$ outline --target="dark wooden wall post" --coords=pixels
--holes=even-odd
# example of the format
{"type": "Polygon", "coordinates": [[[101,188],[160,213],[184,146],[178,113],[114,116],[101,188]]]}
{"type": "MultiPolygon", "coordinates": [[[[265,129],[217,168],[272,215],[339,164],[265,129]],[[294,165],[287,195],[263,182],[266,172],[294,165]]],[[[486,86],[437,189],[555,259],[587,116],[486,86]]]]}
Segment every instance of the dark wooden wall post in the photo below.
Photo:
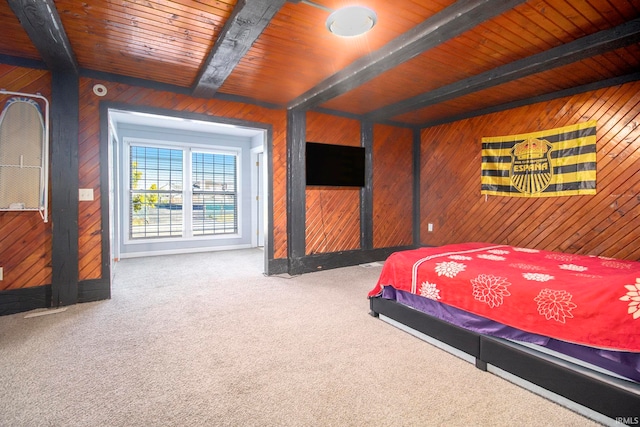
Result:
{"type": "Polygon", "coordinates": [[[287,111],[287,242],[289,274],[299,274],[301,267],[300,260],[305,256],[306,246],[306,196],[305,191],[306,187],[305,166],[306,124],[306,111],[299,109],[292,109],[287,111]]]}
{"type": "Polygon", "coordinates": [[[76,304],[78,297],[78,267],[79,263],[78,238],[78,201],[79,171],[78,167],[79,117],[79,79],[77,73],[58,71],[52,71],[51,133],[51,156],[50,163],[51,185],[52,256],[52,295],[51,306],[55,307],[76,304]]]}
{"type": "Polygon", "coordinates": [[[361,144],[365,149],[365,187],[360,190],[360,225],[361,235],[360,237],[361,249],[368,250],[373,248],[373,123],[370,121],[361,121],[361,144]]]}

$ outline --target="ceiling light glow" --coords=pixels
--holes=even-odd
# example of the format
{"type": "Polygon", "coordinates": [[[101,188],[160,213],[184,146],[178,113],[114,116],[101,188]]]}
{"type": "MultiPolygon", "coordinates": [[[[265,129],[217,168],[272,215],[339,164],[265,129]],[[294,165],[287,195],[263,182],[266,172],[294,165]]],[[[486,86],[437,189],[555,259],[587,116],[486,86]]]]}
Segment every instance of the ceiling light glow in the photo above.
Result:
{"type": "Polygon", "coordinates": [[[375,11],[363,6],[349,6],[337,10],[330,14],[326,22],[327,28],[334,34],[344,37],[354,37],[365,33],[371,29],[377,23],[377,17],[375,11]]]}

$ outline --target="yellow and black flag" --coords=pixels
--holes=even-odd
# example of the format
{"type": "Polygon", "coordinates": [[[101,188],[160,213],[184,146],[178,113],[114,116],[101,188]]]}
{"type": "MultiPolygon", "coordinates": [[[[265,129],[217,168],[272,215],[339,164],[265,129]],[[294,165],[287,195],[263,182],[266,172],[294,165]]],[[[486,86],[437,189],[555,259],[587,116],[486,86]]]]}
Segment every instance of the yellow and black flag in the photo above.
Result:
{"type": "Polygon", "coordinates": [[[481,194],[517,197],[545,197],[596,194],[596,120],[585,123],[544,131],[518,135],[482,138],[482,177],[481,194]]]}

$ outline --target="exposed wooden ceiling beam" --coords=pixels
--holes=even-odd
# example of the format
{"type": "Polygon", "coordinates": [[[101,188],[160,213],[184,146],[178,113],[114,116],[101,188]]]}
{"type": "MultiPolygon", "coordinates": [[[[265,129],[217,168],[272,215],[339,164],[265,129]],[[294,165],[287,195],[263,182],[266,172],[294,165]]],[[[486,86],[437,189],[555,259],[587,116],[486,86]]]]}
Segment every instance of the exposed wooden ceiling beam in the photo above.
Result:
{"type": "Polygon", "coordinates": [[[220,34],[200,71],[193,88],[193,95],[200,97],[212,97],[224,82],[252,45],[264,30],[274,16],[287,0],[239,0],[229,18],[222,29],[220,34]]]}
{"type": "Polygon", "coordinates": [[[613,28],[589,35],[574,41],[496,68],[469,78],[458,81],[431,91],[384,107],[366,114],[365,118],[375,121],[392,118],[402,114],[476,92],[544,71],[565,65],[635,43],[640,42],[640,19],[636,19],[613,28]]]}
{"type": "Polygon", "coordinates": [[[63,27],[53,0],[6,0],[11,8],[47,66],[52,71],[67,71],[78,72],[78,65],[72,48],[63,27]]]}
{"type": "Polygon", "coordinates": [[[354,62],[289,103],[288,108],[310,109],[347,92],[361,85],[367,81],[418,55],[423,52],[459,35],[483,22],[504,12],[524,2],[524,0],[503,0],[498,2],[491,0],[460,0],[388,43],[380,49],[354,62]]]}

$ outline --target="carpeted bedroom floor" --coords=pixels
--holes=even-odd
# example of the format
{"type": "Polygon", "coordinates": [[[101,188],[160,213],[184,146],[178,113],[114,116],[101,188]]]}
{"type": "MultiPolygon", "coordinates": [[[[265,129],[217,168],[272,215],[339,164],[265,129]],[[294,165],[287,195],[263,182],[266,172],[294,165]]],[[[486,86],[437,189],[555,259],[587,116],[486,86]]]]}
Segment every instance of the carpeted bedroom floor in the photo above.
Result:
{"type": "Polygon", "coordinates": [[[42,311],[0,317],[0,426],[429,426],[433,425],[526,426],[584,426],[597,424],[571,411],[493,375],[368,315],[367,293],[374,285],[381,268],[355,266],[306,274],[296,277],[262,275],[263,251],[246,250],[122,260],[116,267],[111,300],[75,305],[62,312],[24,318],[42,311]]]}

